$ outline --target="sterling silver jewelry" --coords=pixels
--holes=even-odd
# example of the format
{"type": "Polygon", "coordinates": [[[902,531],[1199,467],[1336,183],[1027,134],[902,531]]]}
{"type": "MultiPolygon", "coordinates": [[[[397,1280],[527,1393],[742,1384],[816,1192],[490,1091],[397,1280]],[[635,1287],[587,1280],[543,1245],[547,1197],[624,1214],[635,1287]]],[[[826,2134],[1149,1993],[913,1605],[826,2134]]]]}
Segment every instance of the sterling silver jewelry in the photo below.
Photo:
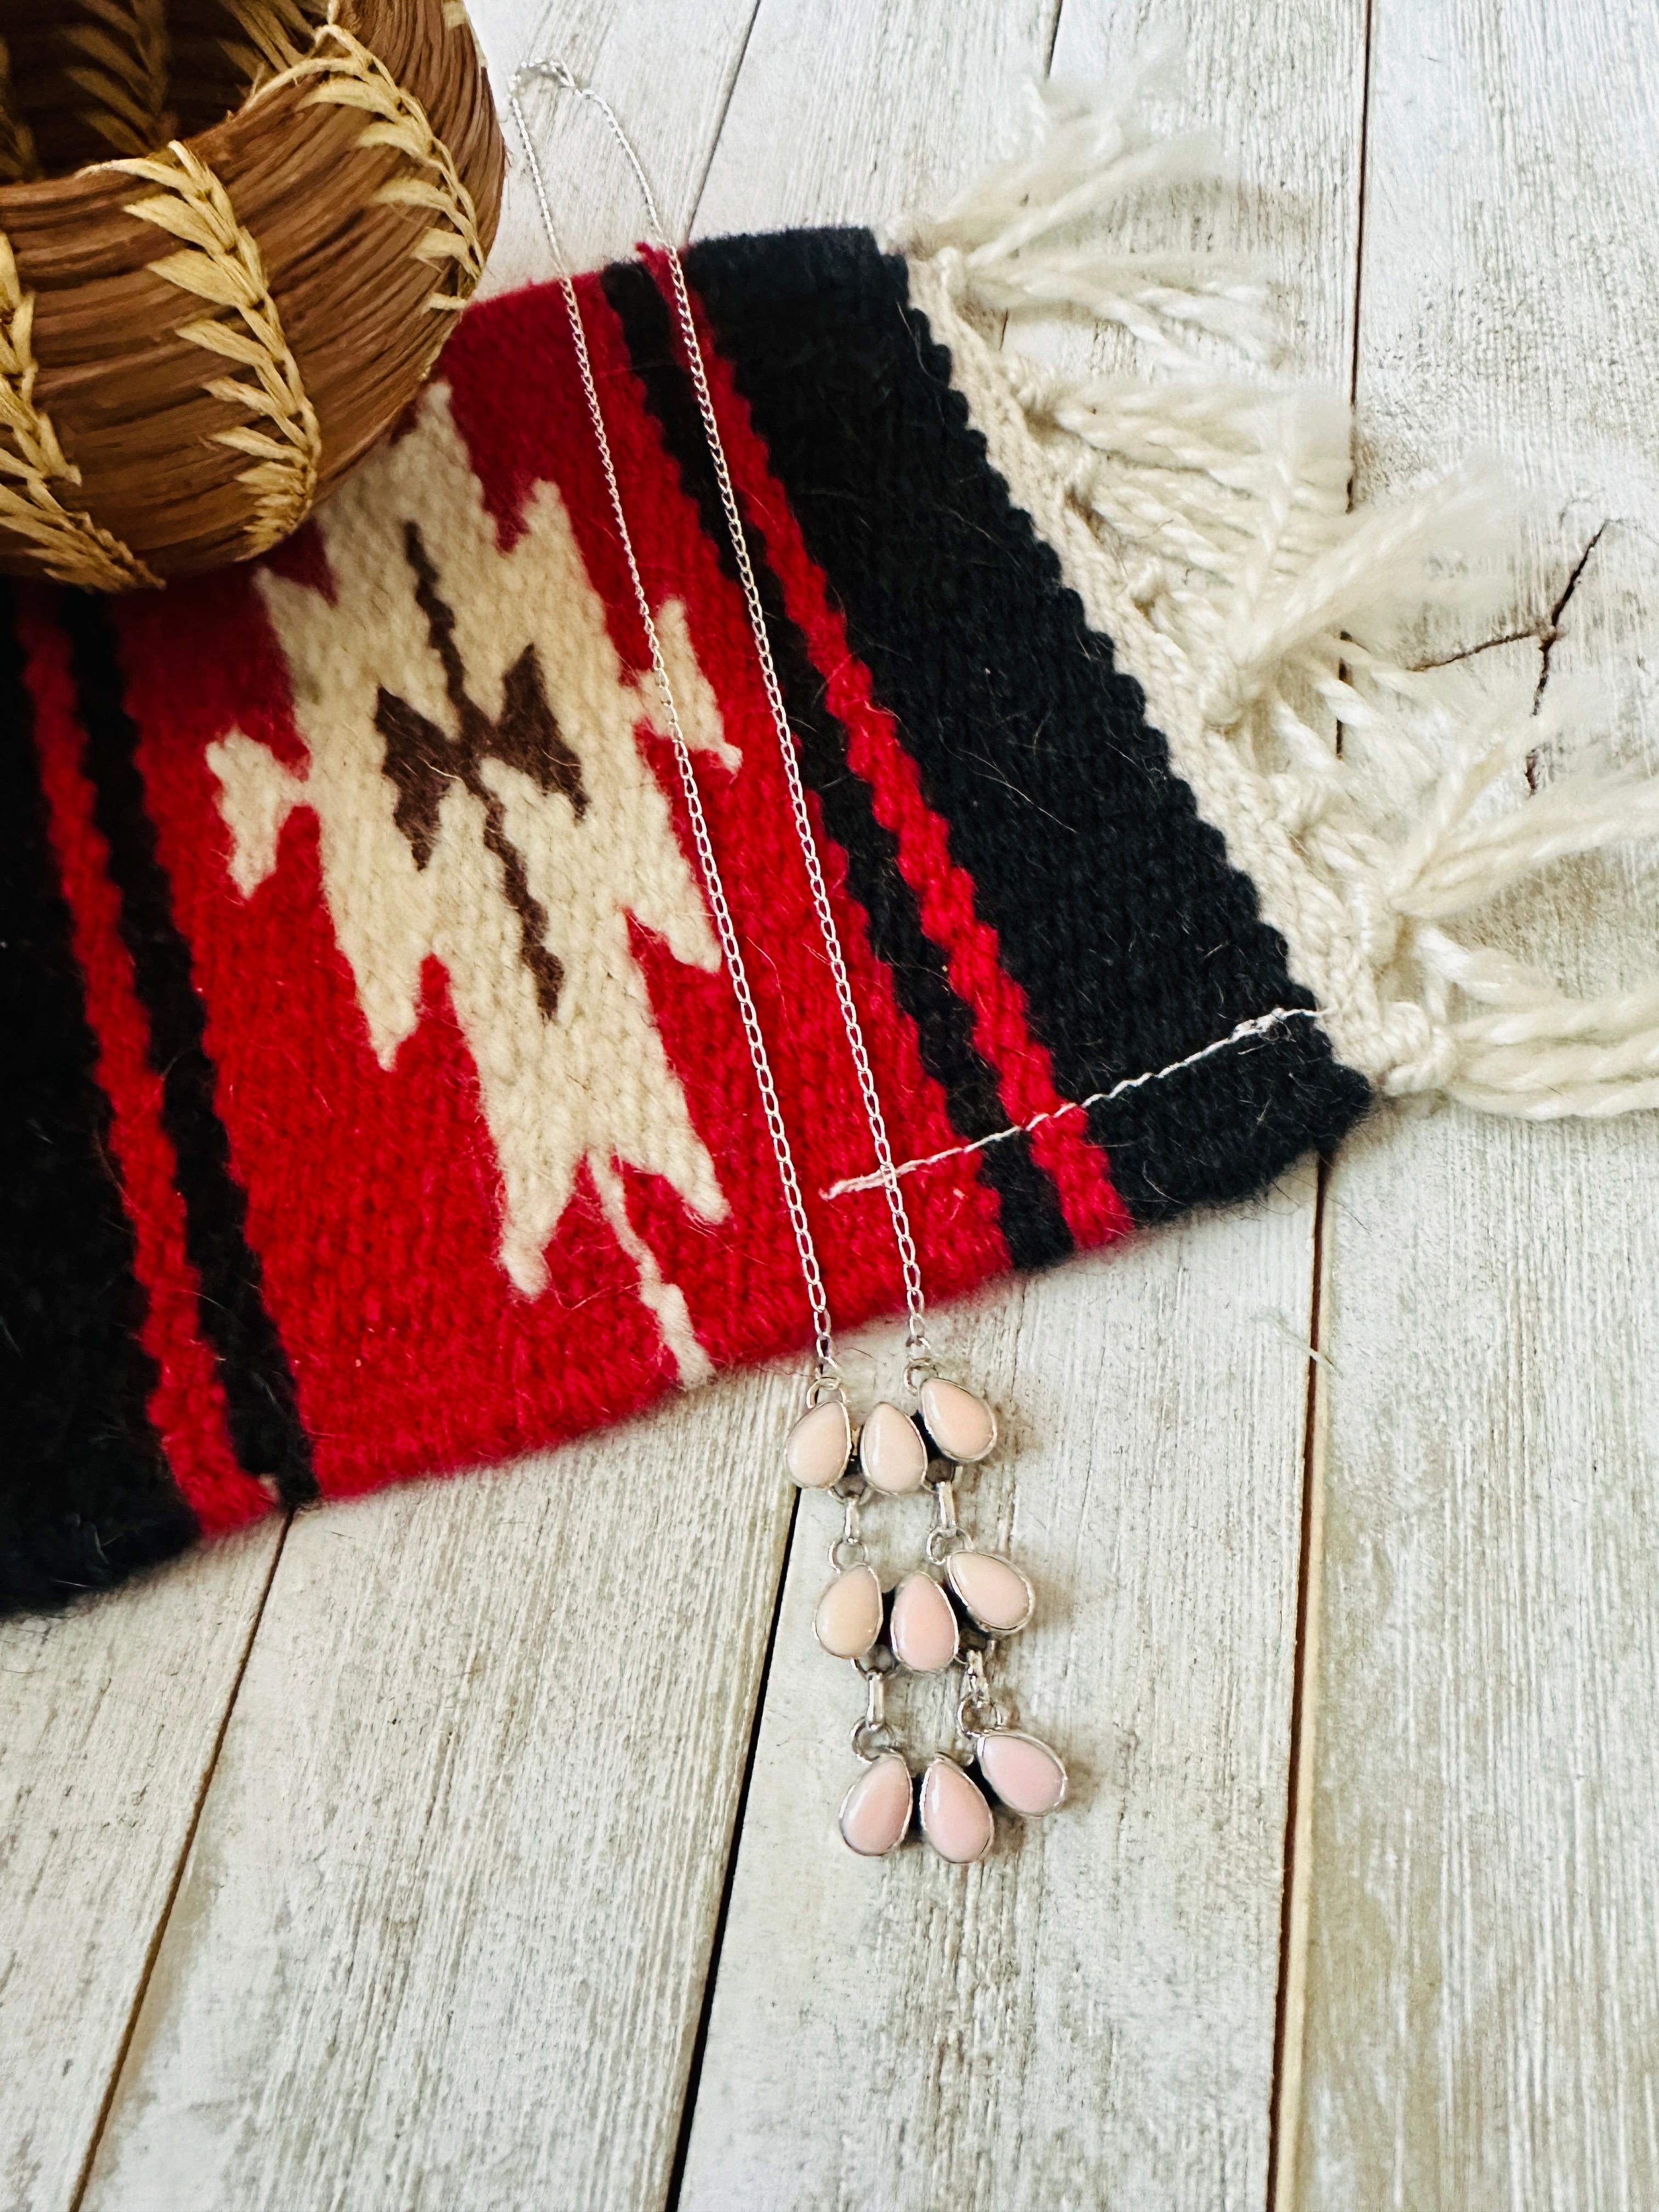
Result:
{"type": "Polygon", "coordinates": [[[814,1633],[826,1654],[853,1664],[864,1686],[864,1709],[852,1732],[852,1749],[863,1767],[840,1806],[841,1835],[858,1855],[884,1856],[909,1833],[914,1819],[940,1857],[960,1863],[981,1858],[994,1840],[989,1793],[1012,1812],[1030,1819],[1056,1809],[1066,1794],[1066,1768],[1049,1746],[1015,1728],[990,1691],[987,1664],[999,1641],[1024,1629],[1034,1608],[1030,1583],[1009,1559],[977,1548],[957,1517],[957,1479],[995,1449],[996,1417],[982,1399],[941,1374],[927,1338],[922,1274],[872,1066],[830,902],[678,249],[667,236],[641,162],[610,106],[558,60],[538,59],[517,70],[509,96],[563,295],[587,413],[663,705],[706,896],[738,1009],[813,1319],[816,1352],[802,1410],[783,1443],[784,1468],[800,1489],[826,1492],[842,1506],[842,1527],[829,1548],[833,1575],[816,1609],[814,1633]],[[879,1401],[855,1426],[836,1354],[832,1317],[787,1126],[669,674],[627,520],[573,275],[567,267],[520,94],[529,79],[549,81],[596,108],[625,156],[646,209],[650,240],[665,256],[683,348],[717,483],[815,911],[869,1130],[902,1277],[907,1311],[905,1386],[917,1401],[911,1411],[879,1401]],[[961,1755],[935,1754],[918,1780],[885,1711],[889,1678],[954,1670],[961,1676],[955,1715],[961,1755]],[[865,1546],[861,1516],[871,1498],[918,1492],[931,1489],[934,1514],[921,1562],[885,1593],[865,1546]]]}

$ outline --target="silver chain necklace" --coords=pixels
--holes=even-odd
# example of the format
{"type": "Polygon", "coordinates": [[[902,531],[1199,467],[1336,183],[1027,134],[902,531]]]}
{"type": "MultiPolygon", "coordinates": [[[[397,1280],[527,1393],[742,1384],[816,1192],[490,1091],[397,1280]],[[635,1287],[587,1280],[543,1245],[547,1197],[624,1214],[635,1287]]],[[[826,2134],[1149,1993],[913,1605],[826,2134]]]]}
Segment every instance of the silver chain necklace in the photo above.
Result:
{"type": "Polygon", "coordinates": [[[996,1444],[996,1419],[984,1401],[940,1374],[928,1340],[921,1271],[872,1063],[828,891],[748,543],[721,437],[680,253],[666,234],[641,161],[610,106],[559,61],[541,59],[516,70],[509,97],[565,302],[583,395],[671,738],[706,896],[739,1012],[814,1324],[816,1357],[801,1413],[784,1441],[784,1466],[800,1488],[826,1491],[842,1505],[842,1529],[829,1548],[834,1575],[816,1610],[815,1635],[826,1653],[853,1663],[865,1684],[865,1710],[852,1731],[852,1748],[863,1766],[841,1805],[840,1832],[855,1853],[881,1856],[902,1842],[917,1810],[923,1834],[945,1859],[962,1863],[982,1857],[994,1839],[992,1813],[981,1783],[1012,1811],[1030,1818],[1057,1808],[1067,1787],[1064,1765],[1048,1745],[1012,1726],[992,1695],[986,1663],[998,1640],[1025,1627],[1033,1603],[1030,1583],[1007,1559],[976,1548],[956,1516],[959,1471],[988,1457],[996,1444]],[[650,241],[665,255],[684,349],[738,572],[817,919],[871,1136],[902,1272],[908,1313],[905,1386],[920,1401],[914,1414],[880,1401],[855,1430],[835,1349],[832,1316],[787,1126],[657,627],[640,570],[592,368],[579,296],[560,243],[543,172],[521,104],[521,87],[531,78],[551,82],[597,109],[628,161],[647,213],[650,241]],[[928,1674],[960,1670],[956,1721],[965,1758],[939,1753],[927,1762],[917,1792],[909,1761],[885,1712],[887,1682],[895,1672],[928,1674]],[[884,1595],[861,1532],[861,1509],[872,1492],[898,1496],[927,1486],[935,1504],[923,1562],[884,1595]]]}

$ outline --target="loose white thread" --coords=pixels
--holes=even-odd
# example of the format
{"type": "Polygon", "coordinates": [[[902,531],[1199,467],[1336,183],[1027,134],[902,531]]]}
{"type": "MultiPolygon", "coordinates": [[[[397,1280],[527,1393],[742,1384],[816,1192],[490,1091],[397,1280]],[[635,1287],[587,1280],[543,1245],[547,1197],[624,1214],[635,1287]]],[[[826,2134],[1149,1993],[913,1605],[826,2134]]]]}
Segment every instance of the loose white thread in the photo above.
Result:
{"type": "MultiPolygon", "coordinates": [[[[902,1176],[975,1153],[1033,1130],[1047,1123],[1115,1099],[1142,1086],[1157,1082],[1206,1060],[1246,1038],[1267,1033],[1284,1022],[1295,1019],[1318,1020],[1316,1008],[1279,1008],[1241,1023],[1227,1036],[1166,1066],[1122,1080],[1109,1089],[1036,1114],[1025,1121],[968,1143],[897,1164],[894,1172],[902,1176]]],[[[883,1187],[883,1176],[876,1175],[844,1179],[821,1189],[819,1195],[827,1200],[883,1187]]]]}

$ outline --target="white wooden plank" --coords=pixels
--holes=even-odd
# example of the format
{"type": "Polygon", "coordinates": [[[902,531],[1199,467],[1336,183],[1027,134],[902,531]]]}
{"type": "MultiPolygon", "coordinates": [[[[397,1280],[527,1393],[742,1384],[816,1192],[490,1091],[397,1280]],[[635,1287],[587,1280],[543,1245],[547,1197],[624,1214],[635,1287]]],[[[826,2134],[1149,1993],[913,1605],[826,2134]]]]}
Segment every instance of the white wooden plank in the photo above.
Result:
{"type": "Polygon", "coordinates": [[[854,0],[762,0],[698,212],[698,229],[703,235],[805,224],[879,223],[927,199],[946,199],[979,173],[999,149],[1022,88],[1042,71],[1060,0],[969,0],[948,8],[912,0],[872,8],[854,0]]]}
{"type": "Polygon", "coordinates": [[[260,2212],[349,2204],[352,2212],[499,2212],[549,2204],[604,2212],[661,2203],[787,1524],[787,1506],[766,1479],[794,1381],[764,1377],[673,1405],[648,1421],[495,1477],[465,1477],[301,1516],[289,1538],[86,2196],[87,2212],[260,2212]]]}
{"type": "Polygon", "coordinates": [[[142,1587],[86,1604],[64,1616],[0,1623],[0,2204],[20,2212],[62,2212],[70,2203],[189,1835],[201,1790],[267,1581],[281,1527],[275,1522],[146,1577],[142,1587]]]}
{"type": "MultiPolygon", "coordinates": [[[[1380,1126],[1339,1163],[1331,1189],[1322,1583],[1305,1900],[1309,1931],[1292,2201],[1304,2207],[1644,2207],[1659,2197],[1659,2126],[1652,2069],[1659,2006],[1652,1832],[1659,1778],[1659,1643],[1650,1563],[1659,1534],[1654,1399],[1659,1123],[1508,1127],[1454,1112],[1380,1126]]],[[[1595,526],[1612,519],[1564,613],[1550,682],[1595,664],[1633,665],[1659,584],[1659,489],[1650,460],[1659,425],[1659,359],[1647,306],[1659,285],[1652,185],[1659,154],[1659,26],[1644,0],[1595,0],[1565,16],[1545,0],[1378,0],[1358,388],[1376,436],[1372,465],[1391,477],[1497,445],[1536,482],[1565,459],[1520,594],[1534,611],[1551,605],[1595,526]]],[[[1659,962],[1650,876],[1597,870],[1583,894],[1559,884],[1524,941],[1580,980],[1651,974],[1659,962]]],[[[1634,750],[1640,714],[1631,710],[1620,734],[1634,750]]]]}
{"type": "MultiPolygon", "coordinates": [[[[550,271],[544,235],[515,127],[504,109],[514,70],[531,58],[560,58],[610,100],[639,148],[665,222],[681,236],[695,207],[758,0],[701,0],[665,11],[648,0],[580,0],[569,6],[550,0],[469,0],[469,13],[483,49],[508,145],[509,167],[501,225],[480,291],[481,297],[546,278],[550,271]]],[[[626,251],[644,228],[618,153],[592,108],[550,89],[530,89],[525,98],[550,179],[557,179],[556,212],[565,246],[575,266],[591,266],[626,251]]]]}
{"type": "MultiPolygon", "coordinates": [[[[1243,1215],[1199,1223],[983,1301],[949,1328],[951,1364],[983,1382],[1010,1413],[1016,1452],[975,1486],[975,1523],[1007,1538],[1036,1577],[1045,1616],[1009,1661],[1023,1715],[1063,1745],[1077,1778],[1074,1802],[964,1875],[915,1850],[876,1866],[852,1861],[834,1833],[836,1804],[856,1770],[845,1743],[856,1709],[849,1674],[815,1651],[809,1617],[825,1575],[823,1502],[805,1500],[792,1555],[690,2139],[682,2212],[750,2205],[1018,2208],[1120,2203],[1200,2207],[1261,2202],[1266,2185],[1289,1746],[1313,1216],[1312,1174],[1243,1215]]],[[[973,65],[957,20],[925,5],[860,14],[763,5],[702,209],[710,227],[741,227],[772,202],[781,170],[792,216],[885,216],[903,206],[909,148],[943,142],[940,189],[957,186],[1008,136],[1017,49],[973,65]],[[866,179],[855,198],[812,172],[825,80],[839,175],[866,179]]],[[[1246,173],[1297,185],[1294,207],[1255,199],[1246,222],[1299,303],[1304,371],[1345,376],[1361,86],[1360,9],[1336,4],[1296,10],[1291,33],[1268,5],[1188,13],[1194,82],[1170,121],[1218,120],[1246,173]]],[[[1146,27],[1135,9],[1066,3],[1054,64],[1077,76],[1121,66],[1146,27]]],[[[882,1541],[889,1575],[921,1540],[919,1504],[882,1541]]],[[[949,1734],[939,1692],[914,1701],[941,1745],[949,1734]]]]}

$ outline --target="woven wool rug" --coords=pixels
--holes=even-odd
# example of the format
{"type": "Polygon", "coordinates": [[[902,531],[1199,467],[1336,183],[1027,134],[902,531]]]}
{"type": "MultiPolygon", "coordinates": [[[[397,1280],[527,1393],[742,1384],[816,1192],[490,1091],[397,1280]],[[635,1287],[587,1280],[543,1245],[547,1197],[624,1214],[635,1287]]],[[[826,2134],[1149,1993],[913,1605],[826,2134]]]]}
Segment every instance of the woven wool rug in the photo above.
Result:
{"type": "MultiPolygon", "coordinates": [[[[122,603],[25,589],[7,599],[0,647],[4,1073],[0,1079],[0,1352],[7,1364],[0,1600],[48,1605],[273,1509],[506,1457],[629,1415],[672,1389],[808,1343],[810,1317],[741,1027],[718,953],[574,362],[562,293],[549,285],[471,310],[402,432],[291,544],[253,568],[122,603]]],[[[1448,791],[1498,740],[1399,773],[1401,720],[1423,707],[1364,628],[1422,586],[1421,520],[1347,518],[1345,428],[1303,438],[1297,491],[1264,557],[1261,520],[1289,419],[1209,386],[1061,388],[989,342],[1032,257],[996,256],[997,193],[901,254],[859,230],[729,240],[692,249],[686,263],[789,713],[930,1291],[943,1297],[1259,1188],[1310,1148],[1334,1146],[1381,1090],[1527,1088],[1430,968],[1455,896],[1410,894],[1485,848],[1448,791]],[[1437,828],[1390,892],[1389,945],[1371,927],[1389,808],[1428,788],[1437,828]],[[1330,710],[1395,735],[1377,775],[1330,745],[1330,710]]],[[[580,291],[628,512],[688,728],[839,1324],[899,1307],[902,1285],[811,908],[732,556],[659,265],[647,258],[580,281],[580,291]]]]}

